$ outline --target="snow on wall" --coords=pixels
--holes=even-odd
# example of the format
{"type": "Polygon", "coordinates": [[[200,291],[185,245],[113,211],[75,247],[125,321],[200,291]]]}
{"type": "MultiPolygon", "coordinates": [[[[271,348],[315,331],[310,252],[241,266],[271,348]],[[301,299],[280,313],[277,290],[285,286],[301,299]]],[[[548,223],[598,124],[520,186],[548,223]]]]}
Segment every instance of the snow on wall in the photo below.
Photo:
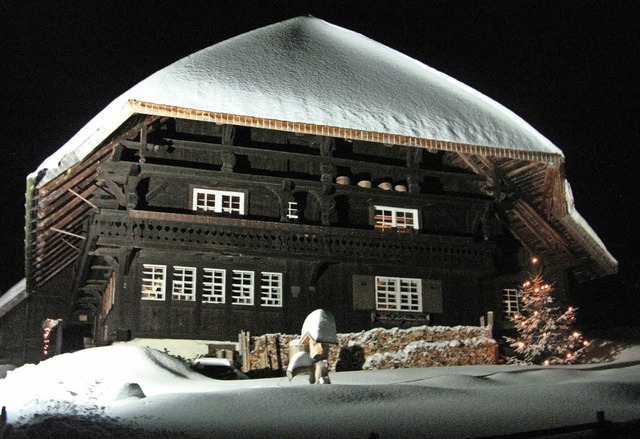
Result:
{"type": "Polygon", "coordinates": [[[114,345],[119,345],[145,347],[156,349],[160,351],[165,352],[173,356],[177,356],[192,360],[209,354],[209,345],[220,343],[219,341],[186,339],[163,339],[141,338],[135,338],[128,341],[114,342],[114,345]]]}

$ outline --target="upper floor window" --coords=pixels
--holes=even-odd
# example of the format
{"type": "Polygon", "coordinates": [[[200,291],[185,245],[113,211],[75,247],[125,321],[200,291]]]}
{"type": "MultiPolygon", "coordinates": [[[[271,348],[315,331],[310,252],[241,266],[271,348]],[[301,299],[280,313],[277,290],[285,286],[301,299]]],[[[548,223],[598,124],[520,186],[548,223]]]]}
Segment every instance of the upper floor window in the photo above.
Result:
{"type": "Polygon", "coordinates": [[[143,300],[165,300],[166,282],[166,271],[167,267],[164,265],[144,264],[143,267],[141,292],[143,300]]]}
{"type": "Polygon", "coordinates": [[[195,301],[196,291],[196,268],[192,267],[174,266],[173,269],[172,298],[173,300],[184,301],[195,301]]]}
{"type": "Polygon", "coordinates": [[[298,207],[298,203],[294,201],[295,202],[288,202],[287,215],[288,218],[293,219],[297,219],[299,218],[298,207]]]}
{"type": "Polygon", "coordinates": [[[393,229],[400,231],[410,231],[419,229],[418,214],[418,209],[410,209],[386,206],[375,205],[374,208],[374,224],[376,229],[384,230],[393,229]]]}
{"type": "Polygon", "coordinates": [[[516,289],[503,289],[502,292],[503,292],[502,305],[503,305],[502,314],[503,318],[508,320],[516,315],[520,310],[519,291],[516,289]]]}
{"type": "Polygon", "coordinates": [[[193,188],[193,195],[192,209],[199,212],[207,212],[224,213],[245,215],[245,193],[239,192],[228,191],[199,188],[193,188]]]}
{"type": "Polygon", "coordinates": [[[376,284],[375,288],[376,292],[376,309],[386,311],[399,311],[422,312],[422,286],[421,279],[376,276],[376,284]]]}

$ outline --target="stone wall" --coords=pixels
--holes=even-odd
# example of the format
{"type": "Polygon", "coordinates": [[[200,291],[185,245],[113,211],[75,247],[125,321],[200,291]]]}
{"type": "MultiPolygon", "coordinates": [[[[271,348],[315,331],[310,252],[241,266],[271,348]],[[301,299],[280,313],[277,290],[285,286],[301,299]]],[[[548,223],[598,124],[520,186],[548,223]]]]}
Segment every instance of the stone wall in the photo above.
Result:
{"type": "MultiPolygon", "coordinates": [[[[496,364],[498,360],[498,345],[492,337],[490,327],[457,326],[453,327],[431,326],[422,326],[403,330],[398,328],[388,329],[379,328],[350,334],[338,334],[339,345],[330,347],[329,363],[332,370],[336,371],[370,369],[377,369],[496,364]]],[[[251,338],[250,369],[254,371],[265,370],[284,371],[289,361],[289,343],[299,337],[298,335],[269,334],[251,338]]]]}

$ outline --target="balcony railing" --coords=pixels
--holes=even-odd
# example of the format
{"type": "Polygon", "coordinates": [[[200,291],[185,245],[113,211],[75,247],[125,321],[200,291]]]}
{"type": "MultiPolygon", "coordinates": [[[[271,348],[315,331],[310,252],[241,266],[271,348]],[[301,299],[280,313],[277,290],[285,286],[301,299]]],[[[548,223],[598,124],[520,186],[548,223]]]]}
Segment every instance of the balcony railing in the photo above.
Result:
{"type": "Polygon", "coordinates": [[[133,245],[139,247],[204,252],[208,251],[272,256],[283,255],[290,257],[321,258],[331,260],[358,260],[365,259],[407,261],[446,266],[461,266],[477,269],[486,269],[492,266],[495,245],[491,242],[474,242],[472,238],[432,235],[417,233],[410,234],[382,233],[378,230],[365,230],[249,220],[232,217],[180,214],[144,211],[114,211],[104,209],[94,217],[91,233],[98,237],[97,245],[133,245]]]}

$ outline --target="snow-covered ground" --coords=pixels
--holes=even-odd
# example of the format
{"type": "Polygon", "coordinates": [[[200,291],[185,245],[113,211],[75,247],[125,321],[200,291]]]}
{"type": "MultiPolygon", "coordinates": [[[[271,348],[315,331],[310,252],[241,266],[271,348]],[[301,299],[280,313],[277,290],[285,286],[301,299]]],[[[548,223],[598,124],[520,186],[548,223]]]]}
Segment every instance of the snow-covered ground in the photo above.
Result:
{"type": "Polygon", "coordinates": [[[90,349],[54,357],[37,365],[27,365],[8,372],[6,378],[0,380],[0,405],[6,406],[9,427],[5,437],[36,437],[46,428],[49,438],[55,428],[85,432],[94,428],[104,436],[133,438],[144,437],[339,437],[350,438],[479,437],[596,422],[596,411],[603,411],[607,420],[619,423],[640,419],[640,346],[629,347],[611,363],[560,367],[477,366],[332,373],[332,385],[309,385],[305,377],[231,381],[218,381],[196,374],[178,360],[154,349],[132,346],[113,346],[90,349]],[[45,419],[64,416],[65,422],[56,424],[45,419]]]}

